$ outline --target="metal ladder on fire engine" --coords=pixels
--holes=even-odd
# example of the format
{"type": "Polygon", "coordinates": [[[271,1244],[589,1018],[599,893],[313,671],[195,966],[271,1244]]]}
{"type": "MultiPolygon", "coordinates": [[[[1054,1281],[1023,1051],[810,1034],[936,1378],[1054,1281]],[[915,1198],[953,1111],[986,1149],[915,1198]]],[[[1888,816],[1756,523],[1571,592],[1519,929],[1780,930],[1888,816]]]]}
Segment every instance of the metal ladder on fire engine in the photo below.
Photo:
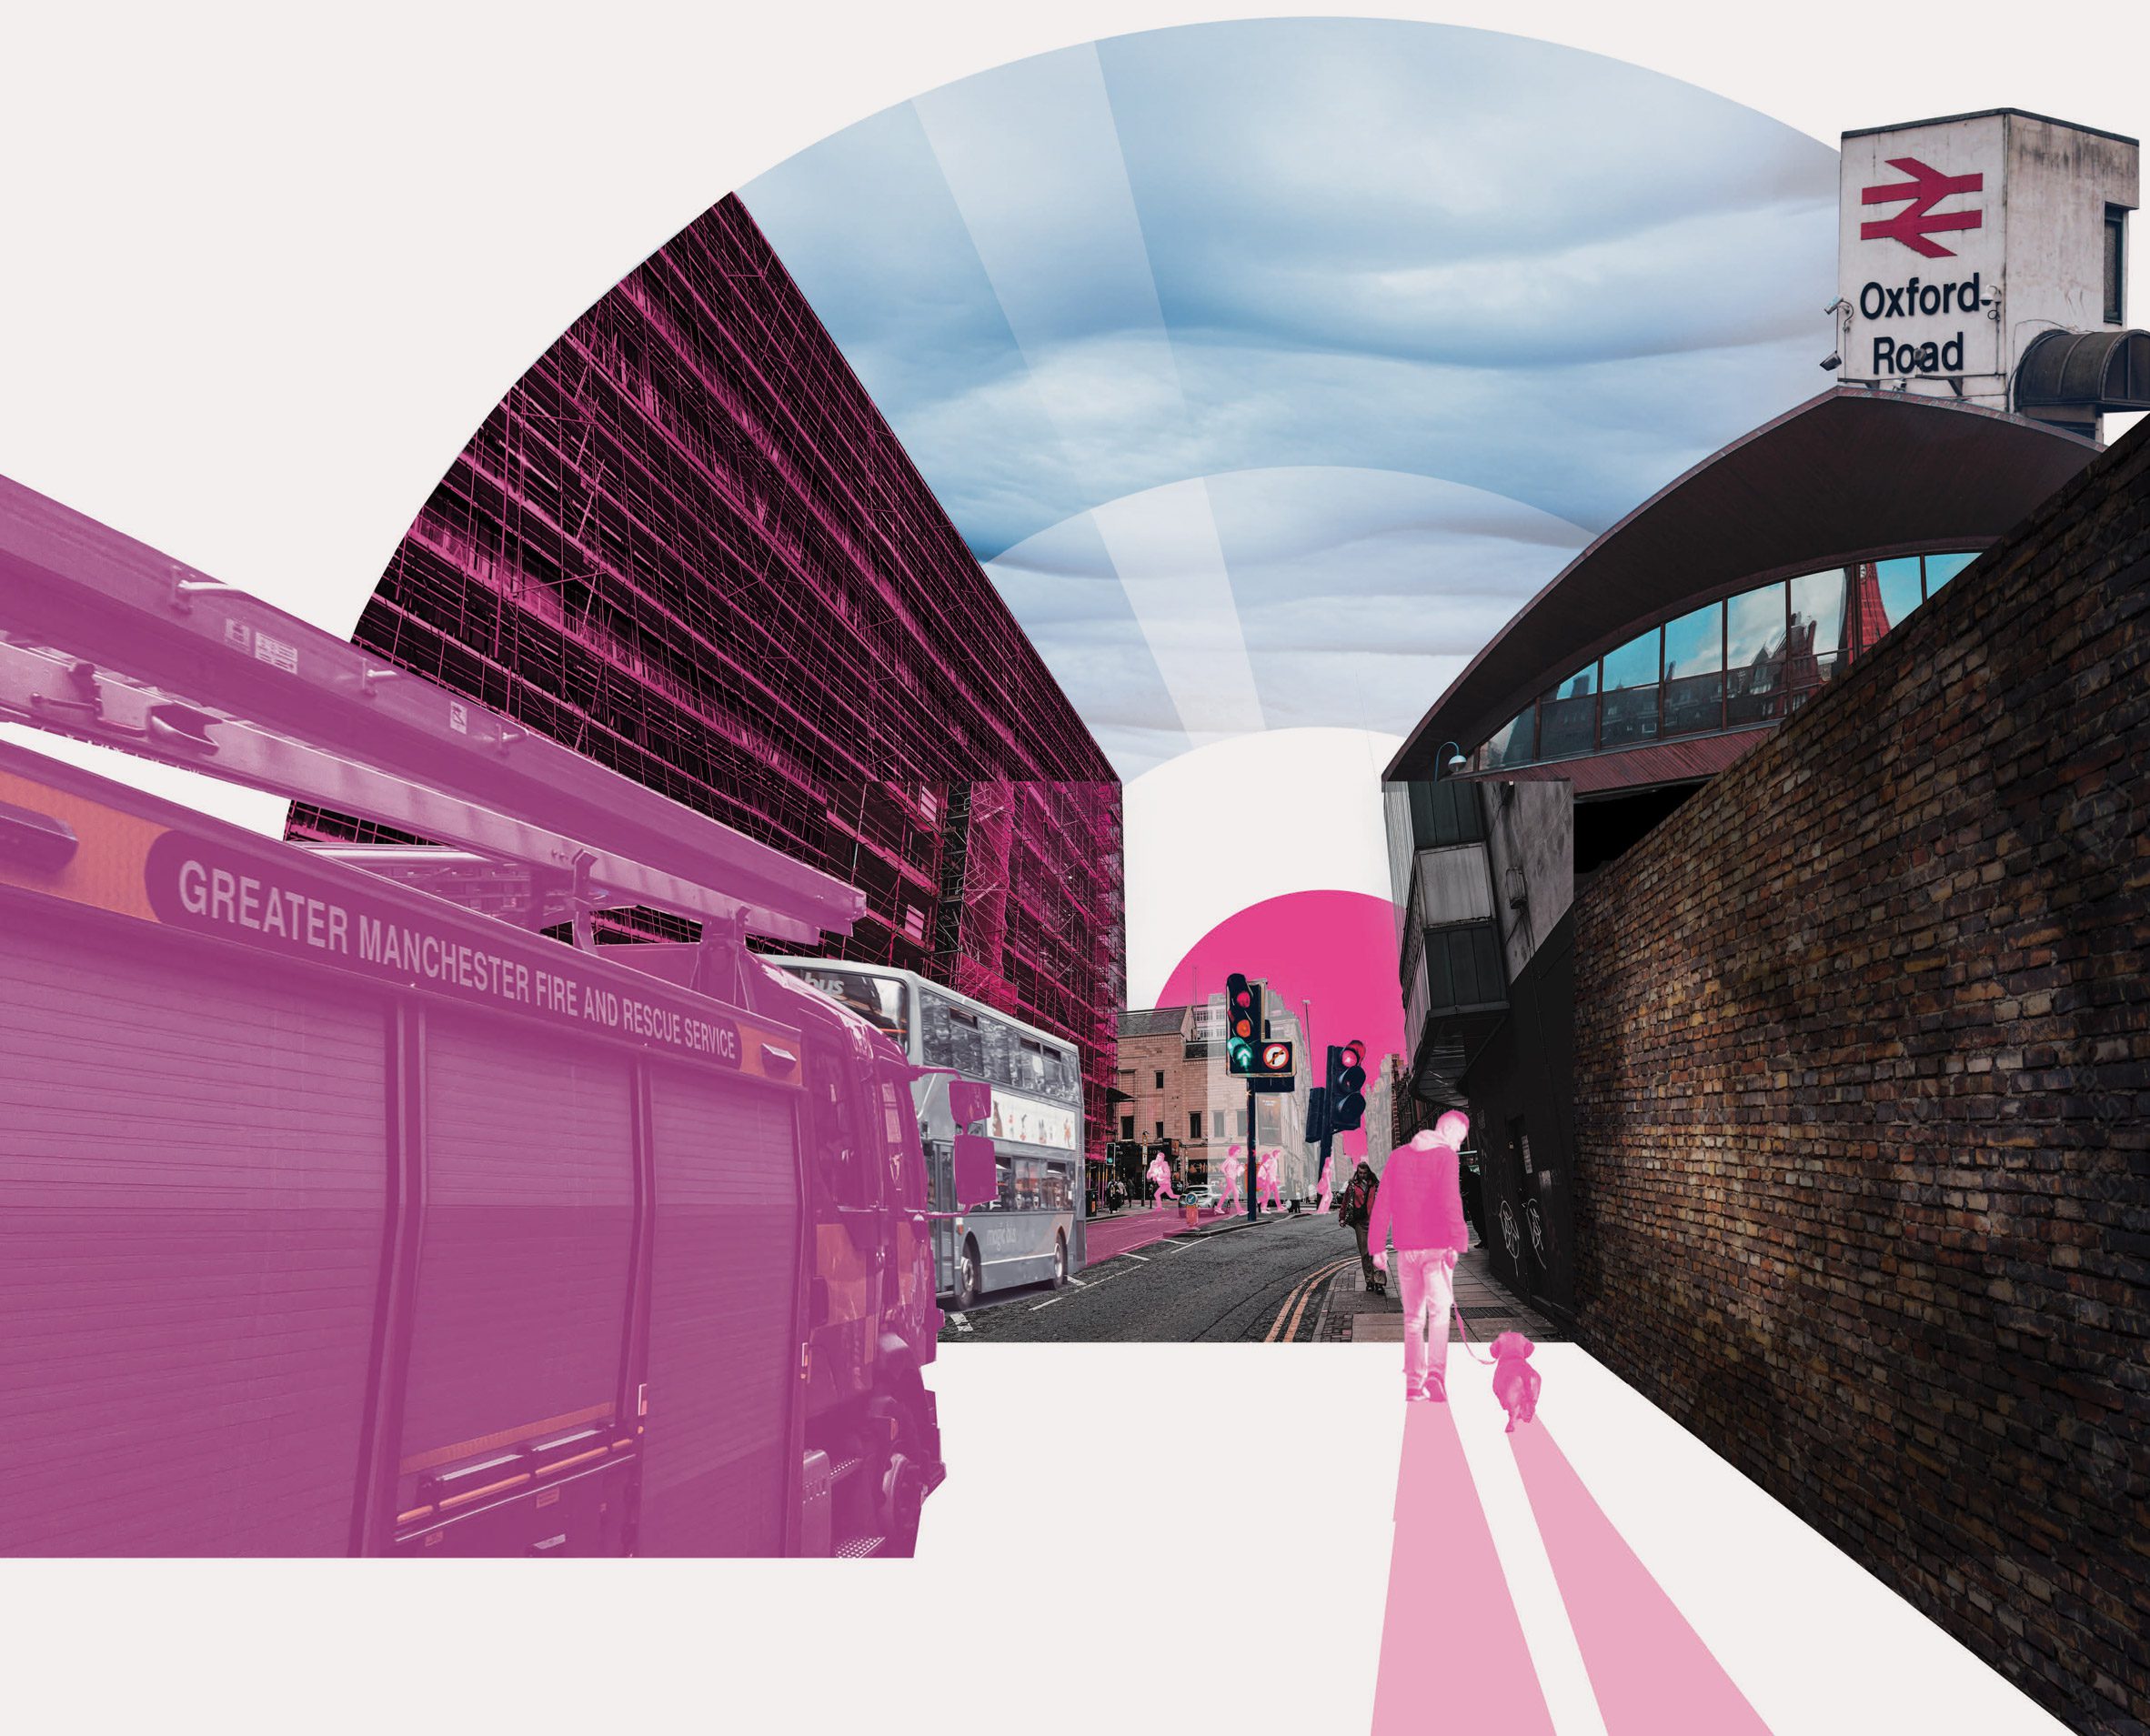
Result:
{"type": "Polygon", "coordinates": [[[310,850],[537,928],[571,920],[578,946],[590,944],[593,911],[639,905],[704,924],[705,943],[735,947],[749,933],[819,950],[825,932],[847,936],[865,908],[861,892],[467,699],[0,477],[0,717],[325,808],[431,841],[428,846],[306,845],[310,850]]]}

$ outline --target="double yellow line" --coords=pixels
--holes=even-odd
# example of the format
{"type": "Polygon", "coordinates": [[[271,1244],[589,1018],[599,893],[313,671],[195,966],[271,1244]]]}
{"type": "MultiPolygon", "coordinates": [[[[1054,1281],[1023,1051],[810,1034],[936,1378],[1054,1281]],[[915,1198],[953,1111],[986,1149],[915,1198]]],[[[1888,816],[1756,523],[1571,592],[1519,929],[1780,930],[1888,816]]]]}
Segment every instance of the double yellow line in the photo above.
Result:
{"type": "Polygon", "coordinates": [[[1336,1259],[1309,1274],[1287,1295],[1263,1341],[1277,1342],[1281,1335],[1283,1341],[1291,1342],[1309,1300],[1321,1282],[1332,1277],[1357,1260],[1355,1253],[1336,1259]],[[1286,1325],[1287,1313],[1291,1319],[1286,1325]]]}

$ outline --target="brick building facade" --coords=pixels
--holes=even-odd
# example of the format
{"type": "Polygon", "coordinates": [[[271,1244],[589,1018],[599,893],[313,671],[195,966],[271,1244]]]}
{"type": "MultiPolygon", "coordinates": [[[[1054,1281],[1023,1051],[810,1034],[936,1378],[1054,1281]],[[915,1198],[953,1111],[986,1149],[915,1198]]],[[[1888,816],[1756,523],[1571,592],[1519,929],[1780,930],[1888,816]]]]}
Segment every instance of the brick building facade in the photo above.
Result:
{"type": "Polygon", "coordinates": [[[2110,1732],[2150,1728],[2150,426],[2141,428],[2062,489],[1951,586],[1592,883],[1575,902],[1576,1302],[1582,1345],[2075,1729],[2110,1732]]]}

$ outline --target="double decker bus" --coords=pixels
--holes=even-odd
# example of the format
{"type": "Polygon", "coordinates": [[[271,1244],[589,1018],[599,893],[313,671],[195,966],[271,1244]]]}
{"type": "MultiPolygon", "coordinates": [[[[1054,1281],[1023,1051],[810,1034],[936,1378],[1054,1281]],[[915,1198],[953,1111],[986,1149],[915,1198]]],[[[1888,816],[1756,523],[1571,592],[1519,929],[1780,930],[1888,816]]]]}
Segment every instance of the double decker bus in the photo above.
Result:
{"type": "Polygon", "coordinates": [[[960,1212],[955,1197],[951,1155],[958,1127],[948,1113],[948,1074],[924,1075],[912,1087],[929,1175],[934,1263],[938,1292],[965,1310],[988,1292],[1040,1281],[1060,1288],[1084,1265],[1084,1137],[1080,1058],[1074,1045],[906,969],[796,956],[766,958],[864,1019],[897,1045],[914,1067],[938,1069],[991,1087],[993,1113],[981,1129],[995,1144],[998,1194],[988,1205],[960,1212]]]}

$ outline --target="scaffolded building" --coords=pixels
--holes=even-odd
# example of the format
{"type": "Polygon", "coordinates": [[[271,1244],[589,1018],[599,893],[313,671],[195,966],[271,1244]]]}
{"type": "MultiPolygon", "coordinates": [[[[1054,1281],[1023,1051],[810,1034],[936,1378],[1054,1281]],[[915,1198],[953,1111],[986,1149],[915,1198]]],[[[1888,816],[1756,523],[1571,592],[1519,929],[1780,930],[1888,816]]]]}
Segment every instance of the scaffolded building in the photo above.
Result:
{"type": "MultiPolygon", "coordinates": [[[[743,206],[728,196],[647,260],[569,328],[486,419],[410,527],[364,613],[356,637],[369,648],[861,888],[868,915],[829,954],[914,969],[1075,1042],[1082,1056],[1088,1143],[1102,1156],[1124,969],[1120,788],[1107,760],[743,206]]],[[[379,832],[316,808],[294,808],[294,835],[371,839],[379,832]]],[[[616,938],[662,922],[633,916],[615,925],[616,938]]]]}

